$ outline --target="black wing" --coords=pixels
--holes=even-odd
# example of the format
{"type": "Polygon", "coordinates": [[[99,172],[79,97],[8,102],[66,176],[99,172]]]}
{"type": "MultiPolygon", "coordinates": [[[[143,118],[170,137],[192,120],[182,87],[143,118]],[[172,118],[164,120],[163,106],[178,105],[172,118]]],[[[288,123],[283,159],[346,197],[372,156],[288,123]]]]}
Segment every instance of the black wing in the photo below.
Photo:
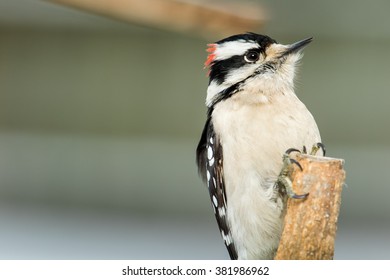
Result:
{"type": "Polygon", "coordinates": [[[197,148],[197,160],[198,170],[203,180],[208,186],[211,202],[220,231],[228,251],[231,259],[237,259],[237,254],[231,235],[230,229],[226,219],[227,211],[227,201],[225,193],[225,188],[223,176],[223,158],[222,147],[214,131],[210,115],[210,113],[203,130],[201,138],[197,148]]]}

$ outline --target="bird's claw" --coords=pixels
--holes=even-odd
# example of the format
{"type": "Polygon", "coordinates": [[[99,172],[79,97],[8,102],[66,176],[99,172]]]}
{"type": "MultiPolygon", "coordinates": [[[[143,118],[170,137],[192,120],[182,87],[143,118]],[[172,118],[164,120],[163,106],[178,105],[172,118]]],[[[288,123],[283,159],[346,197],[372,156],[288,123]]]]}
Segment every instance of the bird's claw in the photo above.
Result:
{"type": "MultiPolygon", "coordinates": [[[[307,152],[307,150],[306,146],[303,146],[302,154],[308,154],[314,156],[315,156],[317,152],[321,149],[323,153],[323,155],[324,157],[326,153],[326,149],[324,144],[320,142],[314,144],[311,149],[310,153],[307,152]]],[[[291,150],[296,150],[294,149],[288,149],[291,150]]]]}
{"type": "MultiPolygon", "coordinates": [[[[301,164],[296,160],[290,157],[290,153],[296,152],[304,154],[308,154],[306,146],[303,146],[302,152],[298,149],[292,148],[286,150],[283,156],[283,166],[276,183],[277,186],[284,188],[285,192],[287,193],[288,197],[296,199],[303,199],[307,197],[309,193],[299,195],[294,192],[292,188],[292,182],[290,178],[293,170],[292,165],[294,164],[298,166],[301,171],[303,171],[301,164]]],[[[326,153],[325,145],[319,142],[313,145],[309,154],[314,156],[321,148],[324,157],[326,153]]]]}
{"type": "Polygon", "coordinates": [[[303,170],[303,169],[300,163],[294,159],[289,158],[291,159],[290,160],[291,164],[296,164],[299,168],[302,172],[303,170]]]}
{"type": "Polygon", "coordinates": [[[303,169],[299,162],[294,159],[290,158],[290,153],[293,152],[300,152],[299,150],[292,148],[287,150],[283,156],[283,166],[281,171],[276,182],[277,186],[282,187],[285,191],[288,196],[288,197],[296,199],[302,199],[306,198],[309,194],[308,193],[299,195],[294,192],[292,188],[292,182],[290,178],[293,170],[292,165],[294,164],[298,166],[301,171],[303,171],[303,169]]]}
{"type": "Polygon", "coordinates": [[[286,156],[287,155],[289,155],[293,152],[296,152],[301,153],[301,151],[297,149],[293,148],[289,148],[289,149],[285,151],[286,156]]]}
{"type": "Polygon", "coordinates": [[[317,144],[316,142],[316,147],[317,145],[318,149],[321,149],[323,153],[323,156],[327,155],[326,154],[326,149],[324,144],[320,142],[318,142],[317,144]]]}

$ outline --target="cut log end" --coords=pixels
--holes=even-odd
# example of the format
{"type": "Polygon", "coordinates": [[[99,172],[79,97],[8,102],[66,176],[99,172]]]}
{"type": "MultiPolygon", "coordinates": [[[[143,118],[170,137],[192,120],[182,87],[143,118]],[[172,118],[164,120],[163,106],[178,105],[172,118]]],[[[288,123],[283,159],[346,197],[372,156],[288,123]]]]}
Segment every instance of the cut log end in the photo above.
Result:
{"type": "Polygon", "coordinates": [[[341,193],[345,178],[345,172],[343,168],[344,160],[324,157],[318,157],[300,154],[296,158],[304,170],[302,171],[295,167],[292,176],[293,188],[296,194],[310,193],[306,199],[288,199],[287,206],[287,210],[284,222],[284,227],[279,246],[275,258],[277,260],[286,260],[290,259],[301,260],[326,260],[333,259],[334,253],[334,243],[336,234],[338,218],[341,200],[341,193]]]}

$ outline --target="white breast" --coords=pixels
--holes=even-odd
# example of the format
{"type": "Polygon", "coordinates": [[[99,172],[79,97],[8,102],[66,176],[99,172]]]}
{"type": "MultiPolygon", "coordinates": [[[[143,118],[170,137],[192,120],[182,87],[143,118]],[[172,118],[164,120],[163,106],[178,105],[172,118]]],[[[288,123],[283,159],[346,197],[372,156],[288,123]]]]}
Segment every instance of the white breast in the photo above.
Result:
{"type": "Polygon", "coordinates": [[[281,199],[276,199],[273,186],[282,167],[282,155],[287,149],[292,148],[302,149],[304,144],[309,150],[313,144],[321,141],[319,132],[313,117],[302,102],[295,95],[291,90],[275,96],[258,94],[251,92],[239,92],[232,97],[217,104],[214,109],[212,117],[214,129],[222,144],[223,152],[224,177],[227,201],[227,216],[231,229],[232,237],[236,247],[239,259],[263,259],[272,258],[275,251],[277,249],[282,228],[284,204],[281,199]]]}

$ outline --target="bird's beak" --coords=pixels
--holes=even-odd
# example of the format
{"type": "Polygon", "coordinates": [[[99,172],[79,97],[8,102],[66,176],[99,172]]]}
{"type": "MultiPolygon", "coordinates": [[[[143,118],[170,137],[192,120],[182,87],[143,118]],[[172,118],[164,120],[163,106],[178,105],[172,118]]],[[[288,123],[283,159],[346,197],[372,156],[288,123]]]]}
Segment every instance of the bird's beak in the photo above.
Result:
{"type": "Polygon", "coordinates": [[[301,50],[313,40],[313,37],[311,37],[294,43],[286,46],[285,50],[281,52],[280,57],[280,58],[287,55],[298,52],[301,50]]]}

